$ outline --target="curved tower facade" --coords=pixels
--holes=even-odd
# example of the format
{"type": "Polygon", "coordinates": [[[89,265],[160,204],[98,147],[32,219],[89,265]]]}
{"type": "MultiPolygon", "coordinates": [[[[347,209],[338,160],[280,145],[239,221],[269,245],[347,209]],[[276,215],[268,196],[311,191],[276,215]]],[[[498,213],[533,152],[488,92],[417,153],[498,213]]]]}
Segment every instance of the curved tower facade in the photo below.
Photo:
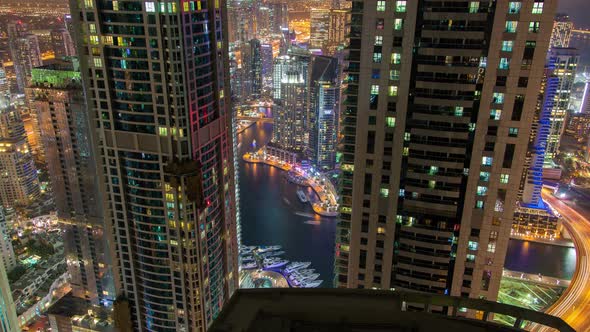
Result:
{"type": "Polygon", "coordinates": [[[124,313],[129,309],[131,327],[136,331],[204,331],[238,285],[235,187],[231,129],[232,121],[228,75],[225,1],[214,0],[192,1],[122,1],[86,0],[71,2],[74,18],[79,20],[76,31],[82,70],[90,114],[96,135],[94,139],[104,202],[106,231],[111,237],[116,289],[119,296],[117,309],[124,313]]]}

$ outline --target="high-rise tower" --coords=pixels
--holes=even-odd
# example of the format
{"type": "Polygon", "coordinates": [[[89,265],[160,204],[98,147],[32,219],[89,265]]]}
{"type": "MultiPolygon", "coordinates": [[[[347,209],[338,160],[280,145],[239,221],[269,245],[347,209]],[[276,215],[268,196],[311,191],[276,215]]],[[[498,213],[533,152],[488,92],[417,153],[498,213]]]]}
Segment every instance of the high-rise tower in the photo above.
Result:
{"type": "Polygon", "coordinates": [[[553,23],[556,2],[492,0],[464,2],[396,1],[352,1],[347,89],[342,118],[343,147],[340,219],[337,230],[336,269],[335,283],[338,287],[391,289],[398,288],[452,295],[496,299],[503,267],[523,164],[531,126],[540,86],[553,23]]]}
{"type": "Polygon", "coordinates": [[[71,277],[71,283],[74,296],[85,299],[89,304],[97,305],[109,297],[101,281],[107,272],[103,235],[104,229],[97,182],[94,155],[91,147],[87,105],[77,61],[70,60],[58,62],[33,69],[32,74],[32,84],[26,90],[36,117],[39,121],[40,133],[55,204],[57,208],[58,217],[65,230],[64,244],[67,264],[71,277]]]}
{"type": "Polygon", "coordinates": [[[8,24],[8,33],[10,54],[13,61],[14,70],[16,75],[18,91],[22,93],[27,85],[30,77],[32,68],[42,65],[42,59],[37,36],[27,32],[27,28],[21,21],[8,24]]]}
{"type": "Polygon", "coordinates": [[[124,326],[130,323],[135,331],[204,331],[217,315],[238,284],[234,163],[227,53],[226,2],[217,0],[189,1],[143,1],[71,0],[75,30],[91,120],[94,127],[99,175],[103,197],[106,232],[111,238],[116,290],[119,297],[116,303],[117,321],[124,326]]]}
{"type": "Polygon", "coordinates": [[[25,206],[35,201],[40,196],[40,188],[37,170],[33,161],[33,155],[25,132],[24,125],[19,112],[2,98],[0,98],[0,204],[6,207],[25,206]]]}

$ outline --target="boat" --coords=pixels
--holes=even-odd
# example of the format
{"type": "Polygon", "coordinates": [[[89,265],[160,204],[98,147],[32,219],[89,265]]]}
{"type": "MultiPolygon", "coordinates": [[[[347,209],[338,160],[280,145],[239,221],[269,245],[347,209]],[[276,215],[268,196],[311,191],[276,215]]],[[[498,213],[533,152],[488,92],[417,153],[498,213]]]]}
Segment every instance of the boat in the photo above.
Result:
{"type": "Polygon", "coordinates": [[[306,203],[308,202],[308,198],[306,194],[300,189],[298,189],[296,193],[299,199],[302,203],[306,203]]]}
{"type": "Polygon", "coordinates": [[[288,264],[289,262],[290,261],[280,259],[272,260],[265,259],[263,262],[263,264],[264,268],[268,269],[275,268],[279,268],[288,264]]]}
{"type": "Polygon", "coordinates": [[[292,282],[296,285],[300,285],[306,283],[308,283],[312,281],[317,279],[320,275],[317,273],[306,276],[291,276],[289,277],[292,282]]]}
{"type": "Polygon", "coordinates": [[[254,261],[250,262],[241,264],[241,268],[244,269],[252,269],[257,268],[258,265],[257,265],[256,261],[254,261]]]}
{"type": "Polygon", "coordinates": [[[254,246],[248,246],[242,245],[241,247],[240,245],[239,251],[242,253],[249,253],[256,249],[256,247],[254,246]]]}
{"type": "Polygon", "coordinates": [[[315,280],[313,281],[308,282],[304,282],[299,286],[302,288],[314,288],[318,287],[322,284],[323,280],[315,280]]]}
{"type": "Polygon", "coordinates": [[[316,271],[314,270],[316,269],[302,269],[304,270],[299,270],[294,272],[294,274],[304,275],[311,274],[316,271]]]}
{"type": "Polygon", "coordinates": [[[257,251],[259,254],[271,251],[280,250],[282,247],[278,245],[274,245],[276,246],[260,246],[257,251]]]}
{"type": "Polygon", "coordinates": [[[285,251],[270,251],[272,252],[268,252],[260,254],[261,257],[266,258],[274,256],[277,256],[285,254],[285,251]]]}
{"type": "Polygon", "coordinates": [[[242,256],[240,257],[241,261],[245,261],[243,262],[249,261],[253,261],[256,259],[252,256],[251,255],[247,256],[242,256]]]}
{"type": "Polygon", "coordinates": [[[300,269],[304,269],[311,265],[311,262],[294,262],[285,267],[285,272],[287,273],[291,273],[295,271],[300,269]]]}

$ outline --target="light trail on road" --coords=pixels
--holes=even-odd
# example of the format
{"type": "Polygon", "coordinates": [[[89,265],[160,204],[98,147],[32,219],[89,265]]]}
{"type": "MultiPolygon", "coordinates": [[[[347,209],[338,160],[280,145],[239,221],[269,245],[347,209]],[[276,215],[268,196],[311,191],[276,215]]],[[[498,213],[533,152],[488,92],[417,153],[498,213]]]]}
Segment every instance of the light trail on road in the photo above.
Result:
{"type": "MultiPolygon", "coordinates": [[[[545,312],[561,318],[573,328],[577,331],[581,332],[590,331],[590,320],[588,316],[590,309],[590,268],[588,260],[590,257],[590,221],[578,212],[554,196],[548,189],[544,189],[542,193],[543,200],[562,216],[564,225],[572,236],[574,241],[577,253],[576,262],[576,269],[570,285],[559,300],[545,312]]],[[[549,328],[541,327],[534,327],[532,331],[547,331],[549,328]]]]}

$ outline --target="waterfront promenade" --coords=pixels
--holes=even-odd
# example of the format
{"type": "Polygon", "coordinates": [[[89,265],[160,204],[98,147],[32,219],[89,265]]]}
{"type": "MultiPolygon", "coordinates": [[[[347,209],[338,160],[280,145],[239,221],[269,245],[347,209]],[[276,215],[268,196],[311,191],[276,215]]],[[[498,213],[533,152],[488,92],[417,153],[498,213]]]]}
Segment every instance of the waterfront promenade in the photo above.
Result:
{"type": "Polygon", "coordinates": [[[245,162],[254,163],[262,163],[270,166],[275,167],[287,172],[294,172],[295,176],[303,178],[305,181],[299,181],[298,184],[311,187],[316,194],[319,200],[318,202],[313,202],[310,200],[314,212],[322,216],[330,217],[334,217],[338,215],[338,207],[336,191],[332,184],[326,179],[319,176],[311,175],[301,169],[298,165],[294,165],[266,156],[263,149],[260,149],[253,153],[248,153],[244,154],[243,159],[245,162]]]}

